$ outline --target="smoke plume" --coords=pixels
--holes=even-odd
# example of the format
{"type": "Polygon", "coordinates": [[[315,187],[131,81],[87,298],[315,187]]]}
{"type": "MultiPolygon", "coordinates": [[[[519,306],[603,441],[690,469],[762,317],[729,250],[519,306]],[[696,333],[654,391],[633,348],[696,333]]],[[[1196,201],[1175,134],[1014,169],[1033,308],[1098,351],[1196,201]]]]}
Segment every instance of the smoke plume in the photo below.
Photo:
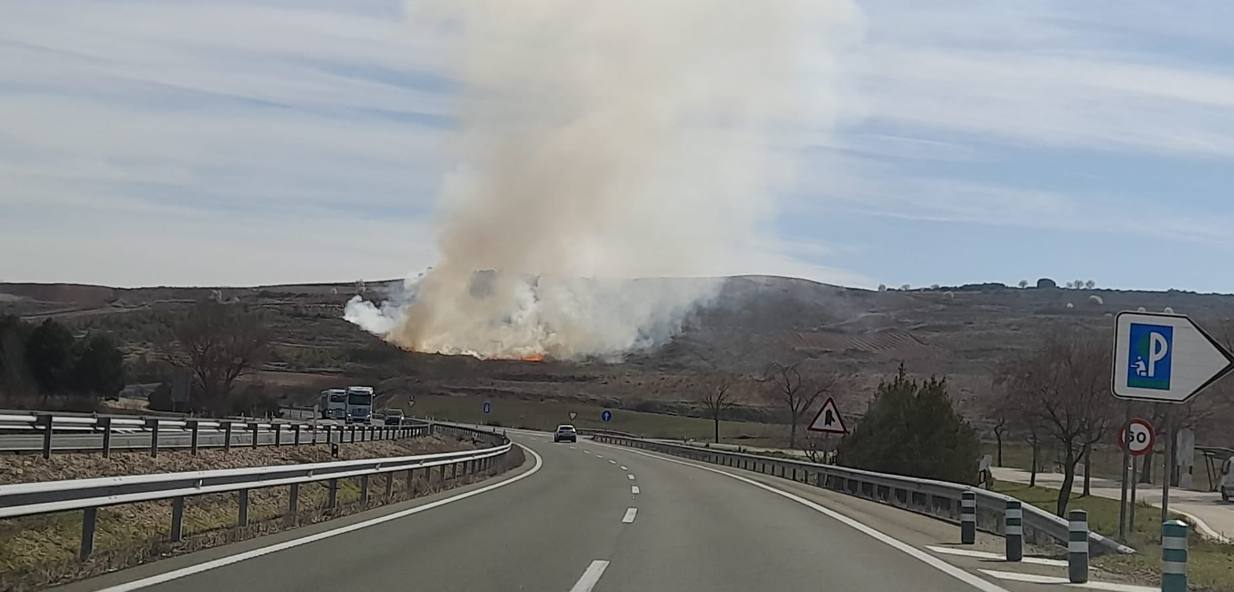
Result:
{"type": "Polygon", "coordinates": [[[775,197],[793,180],[791,140],[828,130],[837,110],[836,62],[859,17],[848,0],[632,0],[617,2],[582,0],[426,0],[408,4],[408,19],[415,34],[441,43],[449,75],[459,83],[457,103],[459,130],[447,148],[460,164],[444,181],[439,207],[438,265],[407,285],[403,303],[349,302],[346,318],[408,350],[496,357],[613,357],[630,350],[658,345],[672,336],[692,307],[716,293],[718,280],[628,280],[637,277],[695,277],[758,269],[754,252],[769,243],[763,234],[775,213],[775,197]]]}

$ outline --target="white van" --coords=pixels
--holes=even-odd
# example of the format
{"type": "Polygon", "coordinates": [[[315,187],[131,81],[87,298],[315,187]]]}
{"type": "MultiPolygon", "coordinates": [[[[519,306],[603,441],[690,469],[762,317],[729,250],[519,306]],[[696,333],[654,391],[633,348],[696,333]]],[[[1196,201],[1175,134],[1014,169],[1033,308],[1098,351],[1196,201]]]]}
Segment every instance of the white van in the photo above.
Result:
{"type": "Polygon", "coordinates": [[[1230,457],[1223,462],[1218,488],[1221,494],[1222,500],[1229,503],[1234,497],[1234,457],[1230,457]]]}

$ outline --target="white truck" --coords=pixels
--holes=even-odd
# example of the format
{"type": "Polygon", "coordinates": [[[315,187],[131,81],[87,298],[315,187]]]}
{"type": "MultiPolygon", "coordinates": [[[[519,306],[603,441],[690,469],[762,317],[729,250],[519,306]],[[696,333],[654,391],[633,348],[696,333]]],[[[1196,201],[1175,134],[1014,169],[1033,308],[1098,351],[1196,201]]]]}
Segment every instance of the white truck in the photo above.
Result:
{"type": "Polygon", "coordinates": [[[333,388],[321,391],[319,408],[322,419],[335,419],[342,420],[346,418],[347,414],[347,390],[343,388],[333,388]]]}
{"type": "Polygon", "coordinates": [[[360,386],[349,386],[346,390],[346,414],[345,419],[347,423],[370,424],[373,417],[374,389],[372,387],[360,386]]]}

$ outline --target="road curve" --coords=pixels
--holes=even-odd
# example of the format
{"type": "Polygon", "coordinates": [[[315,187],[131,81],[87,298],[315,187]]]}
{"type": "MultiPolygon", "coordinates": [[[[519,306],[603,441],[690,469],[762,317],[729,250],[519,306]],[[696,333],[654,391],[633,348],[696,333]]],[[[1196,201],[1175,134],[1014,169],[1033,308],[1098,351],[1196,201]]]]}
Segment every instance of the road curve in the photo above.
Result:
{"type": "MultiPolygon", "coordinates": [[[[141,590],[207,592],[231,589],[293,591],[333,589],[341,590],[528,591],[596,592],[673,590],[704,592],[766,590],[1000,590],[994,585],[973,587],[974,576],[955,567],[961,578],[822,511],[757,485],[776,481],[728,469],[723,472],[636,451],[587,442],[555,444],[543,436],[520,433],[512,438],[535,453],[528,458],[539,464],[482,484],[291,532],[170,559],[66,586],[63,590],[141,590]],[[256,554],[282,542],[285,548],[167,581],[157,581],[165,574],[245,552],[256,554]],[[387,521],[298,545],[292,542],[382,515],[387,521]],[[407,516],[408,509],[439,502],[444,503],[407,516]],[[464,499],[448,501],[463,492],[482,490],[464,499]]],[[[926,519],[888,507],[889,521],[926,519]]]]}

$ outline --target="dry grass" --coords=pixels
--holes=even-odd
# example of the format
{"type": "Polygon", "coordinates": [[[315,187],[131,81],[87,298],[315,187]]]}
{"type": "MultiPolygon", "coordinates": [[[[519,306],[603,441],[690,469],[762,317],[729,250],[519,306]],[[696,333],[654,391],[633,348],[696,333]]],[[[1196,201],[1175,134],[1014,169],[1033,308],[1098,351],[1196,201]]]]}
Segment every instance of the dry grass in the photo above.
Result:
{"type": "MultiPolygon", "coordinates": [[[[385,476],[371,478],[369,504],[361,504],[359,478],[339,481],[338,507],[332,511],[326,508],[327,491],[324,483],[301,485],[298,515],[288,517],[289,487],[251,490],[248,527],[237,527],[237,493],[196,496],[186,500],[182,542],[169,542],[171,501],[137,503],[101,509],[98,515],[95,552],[85,563],[76,560],[81,532],[81,512],[69,512],[0,521],[0,590],[28,590],[79,579],[165,557],[275,532],[292,526],[319,522],[386,503],[400,501],[463,485],[505,471],[522,463],[521,449],[517,449],[484,474],[448,479],[443,483],[435,470],[430,482],[423,470],[417,471],[409,487],[405,472],[394,474],[390,499],[385,498],[385,476]]],[[[471,448],[470,440],[446,440],[435,437],[416,440],[418,452],[435,452],[471,448]]]]}

